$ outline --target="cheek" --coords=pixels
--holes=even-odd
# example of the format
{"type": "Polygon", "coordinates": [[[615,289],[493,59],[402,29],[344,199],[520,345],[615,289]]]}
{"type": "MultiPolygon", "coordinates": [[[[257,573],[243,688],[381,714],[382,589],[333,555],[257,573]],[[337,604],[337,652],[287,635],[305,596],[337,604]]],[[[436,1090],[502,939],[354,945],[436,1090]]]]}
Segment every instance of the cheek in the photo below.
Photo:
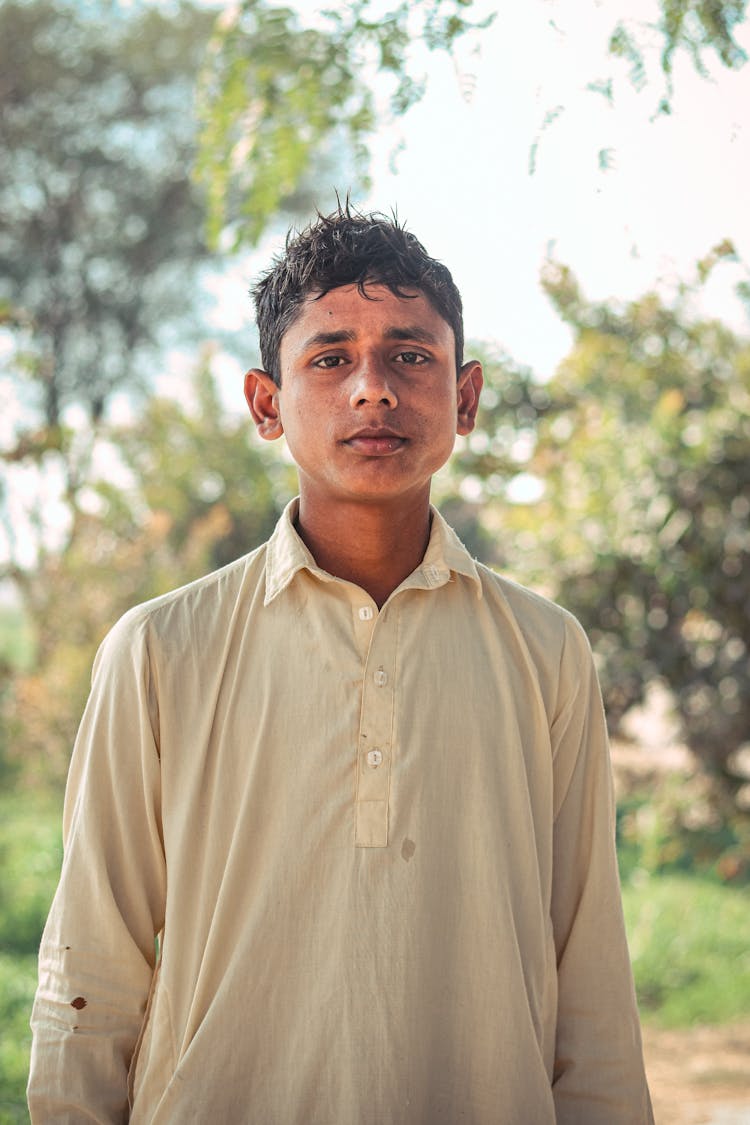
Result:
{"type": "Polygon", "coordinates": [[[280,403],[280,412],[282,423],[287,434],[292,433],[299,435],[304,435],[305,431],[312,429],[311,422],[316,416],[315,411],[311,409],[309,404],[300,395],[288,394],[280,403]]]}
{"type": "Polygon", "coordinates": [[[309,403],[300,399],[287,399],[284,408],[280,410],[282,423],[288,447],[296,462],[301,463],[323,448],[329,448],[332,440],[330,419],[309,403]]]}
{"type": "Polygon", "coordinates": [[[457,405],[455,394],[448,391],[432,395],[421,407],[417,415],[419,427],[423,434],[431,434],[434,441],[443,436],[447,442],[451,442],[455,436],[458,416],[457,405]]]}

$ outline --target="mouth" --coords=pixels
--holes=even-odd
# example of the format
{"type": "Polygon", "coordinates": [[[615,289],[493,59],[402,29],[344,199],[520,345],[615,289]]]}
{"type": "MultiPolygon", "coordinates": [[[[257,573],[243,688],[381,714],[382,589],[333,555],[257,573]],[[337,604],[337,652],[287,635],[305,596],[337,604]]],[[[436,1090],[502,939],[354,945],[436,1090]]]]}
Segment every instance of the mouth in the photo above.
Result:
{"type": "Polygon", "coordinates": [[[381,456],[395,453],[405,445],[407,440],[404,436],[388,428],[377,427],[368,427],[356,432],[344,440],[343,444],[361,454],[372,456],[381,456]]]}

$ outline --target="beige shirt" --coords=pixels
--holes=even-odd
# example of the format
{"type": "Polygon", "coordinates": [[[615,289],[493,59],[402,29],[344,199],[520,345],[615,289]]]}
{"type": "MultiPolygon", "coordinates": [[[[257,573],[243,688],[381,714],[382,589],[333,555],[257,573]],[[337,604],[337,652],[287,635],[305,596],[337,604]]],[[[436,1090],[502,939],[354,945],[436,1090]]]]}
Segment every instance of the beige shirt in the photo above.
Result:
{"type": "Polygon", "coordinates": [[[364,590],[321,571],[293,529],[293,504],[266,545],[208,577],[130,611],[107,637],[96,660],[91,693],[72,761],[64,820],[65,858],[62,877],[42,942],[29,1098],[33,1121],[310,1125],[625,1125],[651,1122],[616,872],[610,766],[600,697],[587,642],[570,614],[474,562],[437,512],[424,561],[379,609],[364,590]]]}

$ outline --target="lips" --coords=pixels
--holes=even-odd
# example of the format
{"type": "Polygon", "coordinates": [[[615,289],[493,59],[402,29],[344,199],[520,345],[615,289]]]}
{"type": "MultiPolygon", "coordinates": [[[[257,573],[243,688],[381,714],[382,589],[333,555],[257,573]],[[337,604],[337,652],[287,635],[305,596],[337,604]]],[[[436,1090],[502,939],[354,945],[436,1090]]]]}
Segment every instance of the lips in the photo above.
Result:
{"type": "Polygon", "coordinates": [[[388,428],[378,427],[367,427],[356,432],[345,440],[344,444],[358,453],[371,456],[381,456],[395,453],[405,445],[407,440],[404,436],[388,428]]]}

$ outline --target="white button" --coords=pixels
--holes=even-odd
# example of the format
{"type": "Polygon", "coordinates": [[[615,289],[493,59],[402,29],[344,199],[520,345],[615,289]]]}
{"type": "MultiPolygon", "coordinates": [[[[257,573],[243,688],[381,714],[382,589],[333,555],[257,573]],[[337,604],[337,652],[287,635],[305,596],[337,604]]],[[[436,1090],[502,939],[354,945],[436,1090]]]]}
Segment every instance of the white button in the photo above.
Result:
{"type": "Polygon", "coordinates": [[[380,668],[374,673],[374,681],[376,685],[381,687],[386,685],[388,681],[388,676],[384,669],[380,668]]]}
{"type": "Polygon", "coordinates": [[[369,766],[374,769],[378,768],[383,759],[383,753],[378,749],[372,749],[366,754],[366,759],[369,766]]]}
{"type": "Polygon", "coordinates": [[[441,573],[438,567],[432,564],[430,564],[424,567],[424,572],[428,582],[433,583],[438,581],[441,573]]]}
{"type": "Polygon", "coordinates": [[[360,620],[367,621],[372,619],[374,615],[372,607],[368,606],[364,606],[358,609],[358,613],[360,620]]]}

